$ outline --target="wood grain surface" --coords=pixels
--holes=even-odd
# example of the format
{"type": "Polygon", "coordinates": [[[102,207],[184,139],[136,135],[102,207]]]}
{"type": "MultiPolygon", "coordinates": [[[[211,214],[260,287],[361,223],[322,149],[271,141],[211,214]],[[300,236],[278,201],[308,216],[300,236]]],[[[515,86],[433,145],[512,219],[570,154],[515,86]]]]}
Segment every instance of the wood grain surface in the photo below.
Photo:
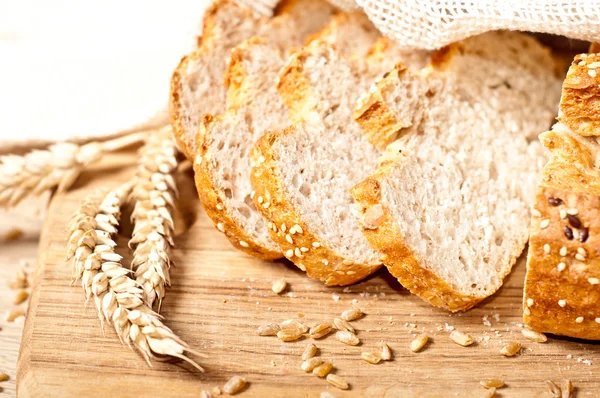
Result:
{"type": "MultiPolygon", "coordinates": [[[[104,185],[115,186],[132,175],[134,170],[123,166],[135,162],[133,154],[119,154],[109,158],[96,169],[82,176],[70,192],[55,197],[51,204],[41,237],[34,290],[26,323],[18,368],[18,392],[21,397],[59,396],[106,397],[198,397],[201,390],[221,387],[233,375],[246,376],[250,385],[239,395],[250,397],[319,397],[325,390],[335,396],[396,397],[480,397],[486,392],[478,381],[493,377],[503,379],[507,386],[498,391],[500,397],[550,396],[544,382],[551,379],[558,384],[569,378],[576,387],[578,396],[596,396],[600,395],[599,350],[595,343],[555,337],[542,344],[528,341],[521,334],[521,300],[525,266],[522,258],[499,292],[472,311],[456,314],[433,308],[404,289],[384,269],[364,282],[345,288],[328,288],[286,262],[262,262],[234,250],[201,210],[189,173],[179,177],[181,209],[171,286],[161,309],[167,324],[195,349],[209,356],[198,361],[207,369],[204,375],[179,362],[155,363],[151,368],[135,353],[121,344],[111,327],[102,332],[95,310],[91,304],[86,307],[80,285],[70,286],[70,264],[64,263],[66,222],[81,200],[93,189],[104,185]],[[354,347],[341,344],[331,335],[315,342],[322,358],[334,362],[336,374],[345,378],[351,384],[348,391],[338,390],[319,378],[300,370],[300,355],[310,338],[286,344],[273,337],[258,337],[255,331],[260,324],[298,318],[310,325],[323,320],[330,320],[353,305],[361,308],[367,315],[353,323],[362,344],[354,347]],[[393,361],[372,365],[360,359],[361,352],[375,349],[380,340],[387,341],[393,351],[393,361]],[[451,328],[471,334],[477,343],[463,348],[448,338],[451,328]],[[521,342],[524,348],[518,356],[509,359],[499,354],[500,348],[511,339],[521,342]],[[421,353],[412,353],[408,346],[414,337],[425,331],[431,340],[421,353]],[[285,277],[290,288],[280,296],[271,291],[272,280],[285,277]]],[[[125,248],[130,227],[124,226],[119,244],[125,248]]],[[[131,254],[125,249],[120,252],[129,260],[131,254]]]]}

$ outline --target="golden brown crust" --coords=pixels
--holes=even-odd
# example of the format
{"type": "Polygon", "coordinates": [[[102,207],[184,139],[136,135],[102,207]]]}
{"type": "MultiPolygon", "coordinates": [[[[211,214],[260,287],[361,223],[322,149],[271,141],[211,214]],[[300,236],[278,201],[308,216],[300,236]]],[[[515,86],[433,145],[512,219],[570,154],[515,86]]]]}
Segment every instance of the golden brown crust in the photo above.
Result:
{"type": "Polygon", "coordinates": [[[600,328],[596,319],[600,317],[600,285],[591,283],[589,278],[600,278],[600,174],[597,169],[588,169],[590,161],[585,147],[565,133],[548,132],[541,135],[542,143],[553,152],[554,158],[545,168],[543,177],[538,187],[532,220],[524,297],[524,322],[535,330],[585,339],[600,339],[600,328]],[[574,148],[581,151],[579,158],[573,158],[574,148]]]}
{"type": "MultiPolygon", "coordinates": [[[[402,285],[413,293],[434,306],[445,308],[453,312],[467,310],[488,296],[479,297],[461,294],[425,266],[422,260],[416,258],[413,252],[403,242],[403,236],[389,209],[383,206],[384,217],[381,223],[375,228],[368,228],[363,225],[362,230],[370,245],[375,249],[383,254],[382,261],[393,276],[397,278],[402,285]]],[[[362,206],[362,214],[374,206],[382,205],[381,196],[380,178],[388,172],[388,167],[394,166],[386,166],[378,169],[374,174],[355,186],[351,191],[353,196],[362,206]]]]}
{"type": "MultiPolygon", "coordinates": [[[[194,161],[194,168],[195,182],[199,197],[207,214],[213,221],[217,229],[225,235],[236,248],[249,254],[256,257],[269,260],[281,258],[282,254],[278,251],[270,250],[257,242],[250,236],[245,231],[232,217],[225,200],[222,196],[222,189],[220,189],[212,178],[215,168],[211,163],[213,159],[205,155],[213,137],[209,134],[199,134],[198,153],[194,161]]],[[[205,115],[203,120],[201,129],[207,129],[210,124],[214,122],[214,118],[210,115],[205,115]]]]}
{"type": "Polygon", "coordinates": [[[272,149],[277,141],[295,133],[295,127],[293,126],[279,132],[269,132],[260,139],[253,149],[251,156],[252,171],[251,176],[252,185],[255,191],[254,202],[256,207],[262,215],[270,221],[268,225],[271,237],[282,249],[285,256],[293,262],[310,277],[319,279],[328,285],[348,285],[363,279],[378,269],[382,265],[351,264],[345,258],[326,246],[326,242],[321,242],[318,237],[302,220],[302,215],[290,204],[282,184],[280,169],[278,165],[279,160],[272,149]]]}
{"type": "MultiPolygon", "coordinates": [[[[284,103],[288,109],[288,113],[293,124],[303,121],[305,113],[318,107],[315,101],[316,95],[304,71],[304,62],[306,57],[306,53],[303,49],[299,49],[291,54],[286,64],[280,72],[279,79],[277,86],[278,91],[284,103]]],[[[314,45],[318,40],[313,40],[314,45]]]]}
{"type": "Polygon", "coordinates": [[[563,85],[563,95],[561,99],[560,110],[558,120],[570,129],[575,133],[584,136],[600,136],[600,85],[598,84],[600,80],[600,54],[582,54],[575,57],[568,72],[563,85]]]}
{"type": "Polygon", "coordinates": [[[600,94],[597,90],[600,78],[590,76],[587,71],[593,69],[579,63],[585,59],[600,60],[598,56],[584,57],[580,55],[575,58],[564,84],[560,112],[561,125],[554,126],[554,130],[540,135],[541,142],[550,151],[552,158],[545,168],[538,187],[530,230],[530,239],[524,295],[524,322],[537,331],[586,339],[600,340],[600,232],[600,170],[594,165],[599,149],[598,144],[587,138],[577,138],[576,133],[583,135],[599,135],[600,130],[592,131],[593,127],[600,119],[589,114],[589,109],[584,109],[586,105],[599,110],[600,94]],[[584,121],[587,116],[593,117],[584,121]]]}
{"type": "Polygon", "coordinates": [[[590,44],[589,51],[587,52],[592,53],[600,53],[600,43],[595,42],[590,44]]]}
{"type": "Polygon", "coordinates": [[[353,114],[355,121],[360,125],[364,132],[365,136],[369,142],[380,150],[386,149],[387,145],[397,139],[400,132],[403,128],[409,127],[406,121],[400,120],[395,112],[386,105],[382,93],[396,85],[401,76],[409,72],[404,65],[398,63],[392,70],[384,74],[382,79],[376,85],[374,91],[370,91],[367,95],[358,100],[357,106],[353,114]]]}
{"type": "MultiPolygon", "coordinates": [[[[193,161],[195,154],[195,140],[191,140],[187,137],[183,124],[183,120],[185,117],[185,112],[182,95],[184,82],[188,67],[191,63],[195,62],[200,58],[210,55],[216,40],[219,40],[214,33],[221,10],[228,6],[240,7],[230,0],[216,0],[206,11],[203,18],[202,39],[198,40],[199,47],[191,53],[183,57],[173,73],[170,84],[169,108],[171,117],[171,123],[174,137],[180,149],[189,160],[193,161]]],[[[241,8],[248,18],[254,18],[252,11],[248,9],[241,8]]]]}

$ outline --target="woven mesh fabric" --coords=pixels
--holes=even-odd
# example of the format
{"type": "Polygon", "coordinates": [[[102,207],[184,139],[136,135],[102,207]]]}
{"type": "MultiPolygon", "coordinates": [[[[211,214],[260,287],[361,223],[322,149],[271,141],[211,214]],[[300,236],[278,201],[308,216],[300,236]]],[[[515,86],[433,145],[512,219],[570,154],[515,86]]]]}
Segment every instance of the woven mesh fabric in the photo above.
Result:
{"type": "MultiPolygon", "coordinates": [[[[468,1],[454,0],[355,0],[383,34],[397,41],[399,45],[408,48],[436,49],[453,42],[488,31],[503,29],[550,33],[588,41],[600,41],[600,0],[472,0],[468,1]]],[[[354,0],[335,0],[335,3],[347,8],[351,7],[354,0]]]]}

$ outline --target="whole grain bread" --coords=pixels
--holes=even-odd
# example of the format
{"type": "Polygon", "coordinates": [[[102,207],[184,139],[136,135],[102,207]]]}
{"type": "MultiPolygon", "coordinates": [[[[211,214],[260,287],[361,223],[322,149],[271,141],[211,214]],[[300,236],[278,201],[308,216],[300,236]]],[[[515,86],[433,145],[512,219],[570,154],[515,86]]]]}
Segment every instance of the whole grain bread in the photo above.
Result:
{"type": "Polygon", "coordinates": [[[524,295],[524,322],[532,328],[539,331],[585,339],[600,340],[600,219],[600,129],[598,116],[600,99],[600,54],[582,54],[575,57],[564,82],[557,124],[549,131],[540,135],[541,142],[550,153],[551,159],[545,166],[542,177],[538,184],[530,227],[530,239],[524,295]]]}
{"type": "MultiPolygon", "coordinates": [[[[287,30],[292,23],[285,20],[294,16],[289,14],[279,17],[267,34],[250,39],[233,49],[231,59],[225,78],[228,89],[228,110],[219,116],[206,115],[200,129],[195,168],[195,177],[198,193],[205,209],[219,230],[227,236],[234,246],[252,255],[265,259],[282,257],[282,253],[279,247],[269,236],[267,223],[257,211],[252,201],[253,192],[250,183],[250,172],[249,153],[253,145],[267,129],[281,129],[290,123],[288,112],[277,91],[276,84],[279,71],[284,64],[287,51],[301,44],[302,37],[290,38],[287,30]]],[[[316,37],[321,37],[332,43],[343,43],[345,51],[362,54],[373,44],[376,30],[372,27],[368,28],[366,16],[357,13],[353,15],[339,14],[316,37]]],[[[270,197],[265,197],[258,206],[270,206],[270,197]]],[[[313,14],[311,19],[324,19],[313,14]]],[[[326,12],[327,7],[321,7],[322,12],[326,12]]]]}
{"type": "Polygon", "coordinates": [[[264,35],[277,34],[284,35],[279,42],[302,44],[304,38],[322,27],[327,20],[336,10],[323,0],[283,0],[275,11],[276,16],[271,19],[256,14],[250,9],[237,4],[231,0],[216,0],[206,12],[203,23],[202,38],[198,49],[183,58],[175,70],[171,80],[170,106],[171,121],[175,138],[180,148],[189,160],[193,160],[196,152],[196,137],[204,114],[218,115],[226,110],[226,88],[223,84],[225,70],[229,60],[231,50],[243,41],[256,35],[264,35]]]}
{"type": "Polygon", "coordinates": [[[523,250],[528,239],[529,204],[544,161],[542,148],[535,138],[538,131],[551,124],[560,93],[560,84],[550,52],[529,35],[513,32],[490,32],[452,45],[435,53],[429,66],[413,73],[399,64],[360,101],[355,116],[371,142],[379,147],[389,146],[378,170],[352,189],[352,193],[359,205],[362,229],[371,246],[383,254],[382,261],[403,286],[433,305],[453,311],[466,310],[496,291],[523,250]]]}
{"type": "Polygon", "coordinates": [[[286,256],[311,277],[320,279],[329,285],[346,285],[362,279],[380,267],[379,253],[373,250],[359,231],[348,188],[375,169],[379,152],[364,139],[357,124],[352,121],[352,110],[359,95],[397,60],[402,59],[419,64],[424,63],[425,55],[415,53],[403,54],[390,45],[375,44],[365,57],[346,57],[325,40],[317,40],[290,57],[280,74],[278,89],[295,123],[281,131],[270,131],[259,140],[251,154],[252,173],[251,180],[255,190],[254,203],[269,222],[271,237],[281,248],[286,256]],[[384,57],[378,51],[389,51],[384,57]]]}

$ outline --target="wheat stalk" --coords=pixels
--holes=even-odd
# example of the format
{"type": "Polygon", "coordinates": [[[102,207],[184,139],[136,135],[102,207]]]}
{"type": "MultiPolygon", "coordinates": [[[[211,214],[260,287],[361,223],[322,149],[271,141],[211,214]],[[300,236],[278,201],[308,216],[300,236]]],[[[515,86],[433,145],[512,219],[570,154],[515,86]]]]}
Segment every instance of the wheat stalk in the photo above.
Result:
{"type": "Polygon", "coordinates": [[[201,371],[204,370],[195,362],[186,356],[186,352],[203,356],[193,351],[162,322],[162,318],[144,303],[143,292],[139,284],[130,277],[131,271],[121,265],[122,257],[113,251],[116,244],[113,238],[119,225],[120,209],[132,187],[130,183],[112,191],[100,190],[86,198],[74,216],[69,228],[69,242],[67,252],[67,260],[73,258],[73,282],[80,279],[86,296],[86,300],[93,299],[104,329],[104,321],[113,325],[122,343],[137,349],[149,364],[151,359],[161,359],[165,357],[176,357],[188,362],[201,371]]]}
{"type": "Polygon", "coordinates": [[[134,229],[129,245],[135,248],[131,266],[135,273],[137,282],[142,286],[144,299],[147,305],[152,308],[157,307],[159,312],[165,293],[165,288],[170,285],[169,271],[171,264],[171,250],[173,246],[174,224],[173,220],[174,198],[177,192],[173,174],[177,169],[176,149],[168,128],[148,137],[146,142],[139,152],[140,158],[131,197],[135,202],[132,218],[134,229]]]}
{"type": "Polygon", "coordinates": [[[17,205],[22,199],[30,195],[38,195],[45,191],[57,187],[59,192],[64,191],[72,185],[85,167],[97,161],[107,152],[114,151],[141,141],[148,133],[141,132],[131,134],[111,140],[102,142],[92,142],[82,145],[71,143],[57,143],[43,150],[34,150],[22,156],[9,154],[0,157],[0,207],[9,207],[17,205]]]}

